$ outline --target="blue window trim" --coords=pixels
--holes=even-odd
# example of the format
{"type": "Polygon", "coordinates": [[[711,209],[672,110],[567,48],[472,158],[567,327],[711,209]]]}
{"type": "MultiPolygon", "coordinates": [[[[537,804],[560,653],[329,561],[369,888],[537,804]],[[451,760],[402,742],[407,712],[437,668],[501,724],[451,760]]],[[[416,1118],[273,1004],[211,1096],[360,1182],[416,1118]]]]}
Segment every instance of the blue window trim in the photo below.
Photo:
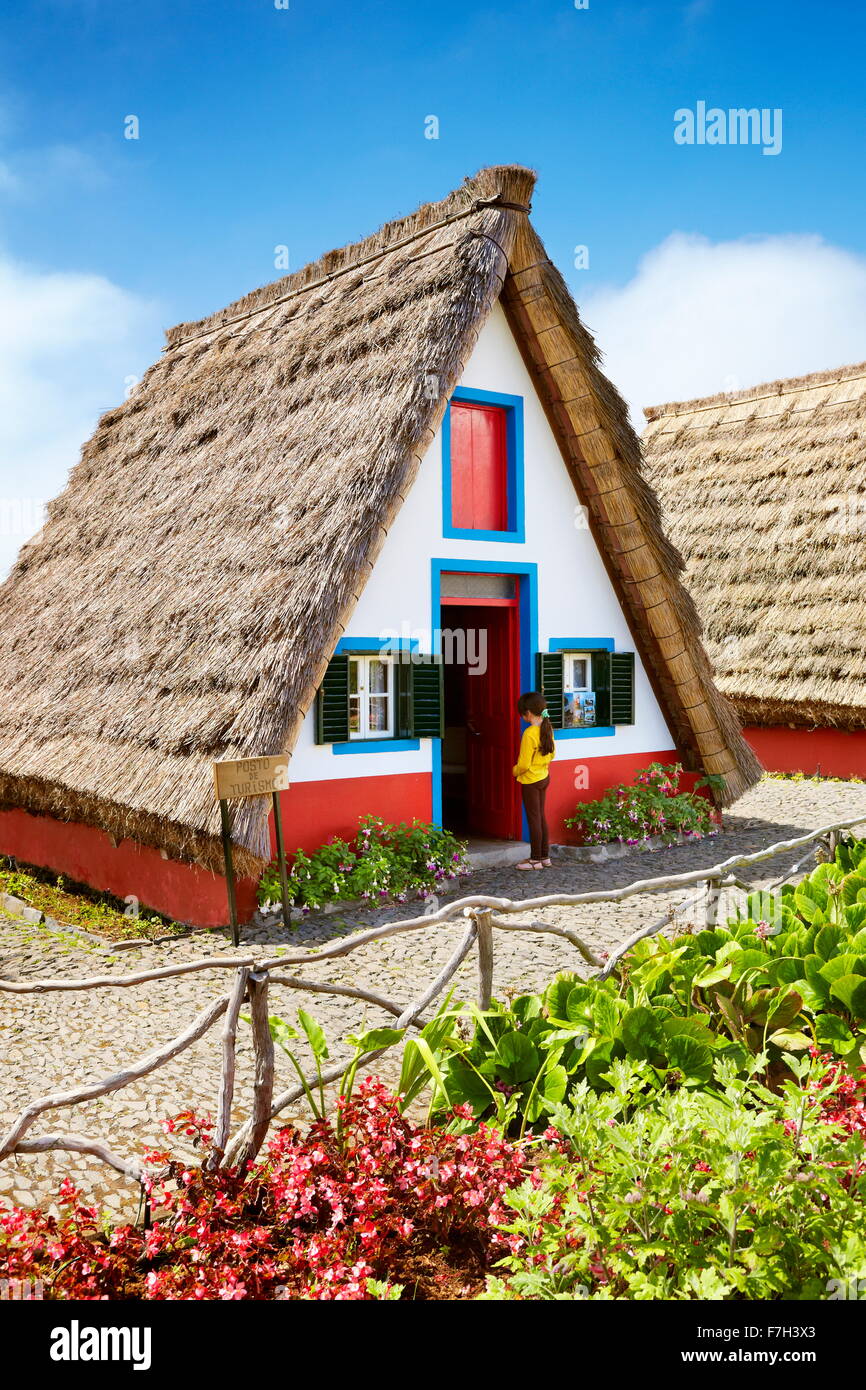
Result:
{"type": "MultiPolygon", "coordinates": [[[[527,561],[512,562],[499,560],[479,561],[456,558],[434,558],[431,562],[431,628],[434,654],[441,654],[441,577],[443,573],[477,573],[514,574],[524,581],[519,586],[519,615],[521,688],[526,691],[534,689],[533,660],[538,647],[538,567],[536,563],[527,561]]],[[[442,825],[442,739],[432,739],[432,822],[438,826],[442,825]]],[[[523,813],[523,838],[528,840],[528,825],[523,813]]]]}
{"type": "Polygon", "coordinates": [[[386,639],[365,637],[342,637],[337,643],[334,654],[371,654],[381,651],[385,653],[397,651],[414,651],[418,649],[419,643],[417,639],[391,638],[386,639]]]}
{"type": "MultiPolygon", "coordinates": [[[[549,652],[566,651],[584,651],[605,650],[611,652],[615,651],[615,640],[610,638],[578,638],[551,638],[548,642],[549,652]]],[[[615,726],[593,726],[584,728],[558,729],[554,732],[556,741],[568,739],[615,737],[615,726]]]]}
{"type": "Polygon", "coordinates": [[[365,740],[357,739],[331,745],[332,752],[338,755],[368,753],[414,751],[420,750],[420,739],[407,739],[393,738],[391,739],[371,739],[365,740]]]}
{"type": "MultiPolygon", "coordinates": [[[[419,646],[418,640],[400,638],[388,639],[365,637],[344,637],[339,640],[335,649],[335,654],[370,654],[378,652],[415,651],[419,646]]],[[[331,752],[337,755],[364,753],[415,751],[420,748],[420,739],[403,739],[395,737],[387,739],[357,739],[346,742],[330,744],[331,752]]]]}
{"type": "Polygon", "coordinates": [[[615,651],[615,640],[610,638],[550,638],[548,644],[548,652],[565,651],[572,651],[577,652],[599,650],[615,651]]]}
{"type": "Polygon", "coordinates": [[[611,737],[615,736],[615,726],[592,726],[575,728],[555,730],[555,739],[557,743],[565,739],[611,737]]]}
{"type": "Polygon", "coordinates": [[[449,538],[491,542],[525,543],[524,446],[523,397],[458,386],[454,391],[445,412],[442,427],[442,458],[443,536],[449,538]],[[459,528],[452,525],[451,456],[451,400],[502,407],[506,413],[508,529],[499,531],[459,528]]]}

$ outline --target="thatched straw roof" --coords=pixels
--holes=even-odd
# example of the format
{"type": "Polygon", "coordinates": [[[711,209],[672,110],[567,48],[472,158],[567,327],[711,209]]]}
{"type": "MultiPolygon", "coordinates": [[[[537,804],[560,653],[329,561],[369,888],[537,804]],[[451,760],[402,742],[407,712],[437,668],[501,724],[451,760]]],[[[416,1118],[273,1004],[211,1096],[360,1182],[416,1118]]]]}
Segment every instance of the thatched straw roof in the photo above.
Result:
{"type": "Polygon", "coordinates": [[[644,445],[653,481],[662,500],[666,529],[687,559],[687,583],[701,613],[720,688],[733,700],[743,722],[756,724],[831,725],[851,729],[866,726],[866,362],[838,369],[763,385],[742,392],[648,408],[644,445]]]}
{"type": "MultiPolygon", "coordinates": [[[[0,596],[0,800],[76,820],[219,868],[218,815],[209,774],[211,761],[290,750],[326,666],[492,306],[500,295],[540,391],[684,756],[693,765],[724,774],[729,800],[753,781],[758,771],[730,708],[712,685],[694,608],[679,583],[680,557],[661,534],[657,501],[640,474],[640,450],[622,402],[599,369],[596,348],[526,215],[535,176],[520,167],[486,168],[451,195],[232,304],[220,314],[170,330],[165,351],[127,402],[103,416],[63,494],[52,504],[41,540],[25,547],[0,596]]],[[[267,855],[267,801],[237,804],[234,831],[240,870],[253,871],[267,855]]]]}

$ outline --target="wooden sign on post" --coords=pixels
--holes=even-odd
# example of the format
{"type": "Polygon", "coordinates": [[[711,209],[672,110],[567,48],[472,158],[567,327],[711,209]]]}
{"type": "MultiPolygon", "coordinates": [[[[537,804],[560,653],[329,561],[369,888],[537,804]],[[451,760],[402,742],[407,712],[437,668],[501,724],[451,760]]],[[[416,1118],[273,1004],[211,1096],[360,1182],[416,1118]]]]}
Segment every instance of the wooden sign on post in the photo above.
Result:
{"type": "Polygon", "coordinates": [[[214,763],[214,779],[217,799],[236,799],[271,794],[289,787],[287,754],[214,763]]]}
{"type": "Polygon", "coordinates": [[[280,801],[280,792],[289,788],[287,754],[237,760],[224,760],[213,764],[215,793],[220,805],[222,837],[225,863],[228,899],[233,945],[239,945],[239,939],[234,871],[231,849],[231,827],[227,801],[271,794],[273,808],[280,875],[283,918],[285,927],[290,927],[290,915],[280,801]]]}

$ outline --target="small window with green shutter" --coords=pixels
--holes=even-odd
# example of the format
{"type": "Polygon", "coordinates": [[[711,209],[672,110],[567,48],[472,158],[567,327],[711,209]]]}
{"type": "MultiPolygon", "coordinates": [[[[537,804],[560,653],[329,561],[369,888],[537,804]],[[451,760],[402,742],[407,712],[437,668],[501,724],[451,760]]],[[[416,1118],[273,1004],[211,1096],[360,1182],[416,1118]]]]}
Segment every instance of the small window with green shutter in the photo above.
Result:
{"type": "Polygon", "coordinates": [[[316,739],[317,743],[377,742],[443,736],[443,674],[441,657],[404,652],[390,654],[379,651],[374,653],[338,653],[331,660],[317,696],[316,715],[316,739]]]}
{"type": "Polygon", "coordinates": [[[565,730],[597,727],[601,729],[635,723],[634,681],[635,663],[633,652],[612,652],[603,648],[581,650],[579,639],[575,639],[574,649],[561,648],[553,652],[536,654],[536,685],[543,692],[554,728],[565,730]]]}

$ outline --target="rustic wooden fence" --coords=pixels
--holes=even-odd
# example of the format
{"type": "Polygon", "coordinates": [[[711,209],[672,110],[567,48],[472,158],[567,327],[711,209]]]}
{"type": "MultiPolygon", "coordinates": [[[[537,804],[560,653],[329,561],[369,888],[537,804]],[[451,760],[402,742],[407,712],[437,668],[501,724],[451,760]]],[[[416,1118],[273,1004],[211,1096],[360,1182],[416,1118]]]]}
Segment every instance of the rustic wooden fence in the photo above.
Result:
{"type": "MultiPolygon", "coordinates": [[[[466,896],[422,916],[373,927],[311,953],[260,959],[252,955],[218,956],[120,975],[75,979],[0,980],[0,993],[20,994],[124,988],[203,971],[233,970],[232,989],[202,1010],[184,1031],[123,1069],[94,1083],[43,1096],[26,1105],[0,1140],[0,1161],[12,1155],[60,1151],[88,1154],[144,1186],[149,1177],[139,1160],[118,1155],[101,1139],[64,1131],[28,1137],[34,1122],[47,1111],[72,1107],[108,1095],[155,1071],[199,1040],[222,1018],[220,1080],[215,1128],[205,1164],[212,1169],[239,1165],[257,1156],[274,1117],[305,1094],[304,1082],[275,1095],[274,1045],[269,1026],[269,997],[272,986],[361,1000],[393,1016],[395,1029],[421,1028],[429,1005],[440,996],[473,949],[476,956],[478,1006],[489,1009],[492,997],[495,931],[522,932],[560,937],[574,947],[584,962],[604,979],[637,940],[657,933],[703,907],[704,921],[716,921],[722,892],[754,892],[743,872],[780,854],[810,846],[808,854],[762,891],[773,891],[800,874],[819,846],[830,857],[842,832],[866,823],[866,816],[828,826],[749,855],[734,856],[709,869],[635,882],[615,890],[541,896],[517,901],[483,895],[466,896]],[[371,989],[311,980],[284,973],[286,966],[301,967],[344,957],[366,945],[401,934],[436,927],[459,916],[467,921],[460,944],[427,987],[405,1006],[371,989]],[[697,891],[622,942],[603,962],[573,930],[544,921],[513,921],[513,916],[552,907],[615,903],[640,894],[679,890],[692,887],[697,891]],[[250,1118],[230,1137],[231,1112],[235,1089],[237,1024],[244,1001],[249,1007],[255,1073],[250,1118]]],[[[321,1074],[325,1084],[338,1080],[348,1066],[343,1060],[321,1074]]],[[[389,1049],[384,1047],[364,1054],[359,1061],[366,1067],[389,1049]]]]}

